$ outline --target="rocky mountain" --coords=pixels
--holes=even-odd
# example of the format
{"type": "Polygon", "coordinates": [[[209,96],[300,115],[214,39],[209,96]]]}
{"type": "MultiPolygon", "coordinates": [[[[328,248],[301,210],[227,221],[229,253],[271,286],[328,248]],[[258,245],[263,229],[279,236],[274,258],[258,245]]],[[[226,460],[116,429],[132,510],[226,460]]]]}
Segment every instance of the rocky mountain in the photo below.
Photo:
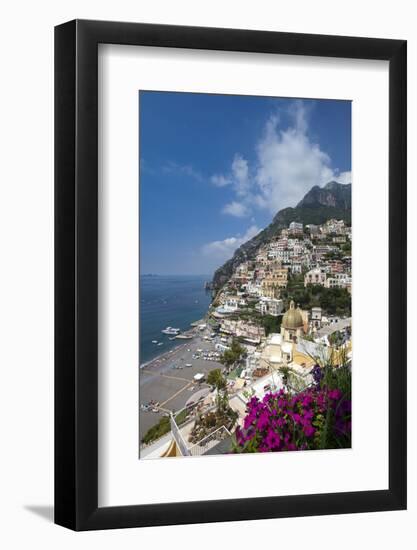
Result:
{"type": "Polygon", "coordinates": [[[308,207],[327,206],[345,210],[351,210],[351,184],[345,185],[332,181],[323,187],[315,186],[311,189],[297,205],[297,208],[308,207]]]}
{"type": "Polygon", "coordinates": [[[321,224],[332,218],[343,219],[346,223],[351,224],[351,184],[342,184],[332,181],[322,187],[314,186],[295,207],[289,207],[279,211],[268,226],[254,237],[239,247],[231,258],[214,273],[212,284],[214,289],[218,290],[226,283],[240,263],[254,258],[259,248],[278,234],[283,228],[287,227],[293,220],[304,224],[321,224]]]}

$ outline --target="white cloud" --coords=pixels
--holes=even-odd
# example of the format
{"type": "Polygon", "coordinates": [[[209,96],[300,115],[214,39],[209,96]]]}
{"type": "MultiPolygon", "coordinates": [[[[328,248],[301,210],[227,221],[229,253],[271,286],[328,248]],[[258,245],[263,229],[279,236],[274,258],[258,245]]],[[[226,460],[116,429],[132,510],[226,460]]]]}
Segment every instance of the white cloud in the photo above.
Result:
{"type": "MultiPolygon", "coordinates": [[[[290,206],[295,206],[314,185],[322,186],[333,179],[345,184],[351,182],[351,172],[340,172],[332,168],[330,156],[320,149],[320,145],[311,140],[308,131],[308,110],[304,101],[298,100],[293,102],[287,111],[293,122],[285,129],[280,129],[280,120],[278,114],[272,114],[266,122],[263,134],[256,147],[256,161],[252,167],[239,153],[234,156],[229,174],[215,176],[221,181],[226,181],[232,185],[240,206],[239,211],[248,215],[254,207],[268,210],[274,214],[280,209],[290,206]]],[[[236,209],[226,205],[222,211],[236,216],[236,209]]]]}
{"type": "Polygon", "coordinates": [[[246,206],[242,203],[236,201],[232,201],[232,202],[225,205],[222,211],[223,213],[232,215],[232,216],[241,218],[247,216],[249,213],[247,206],[246,206]]]}
{"type": "Polygon", "coordinates": [[[255,225],[251,225],[244,235],[239,235],[226,238],[223,240],[213,241],[204,245],[202,249],[203,254],[212,258],[219,262],[225,261],[231,257],[237,248],[260,232],[260,228],[255,225]]]}
{"type": "Polygon", "coordinates": [[[169,162],[162,167],[162,171],[166,173],[175,173],[184,175],[189,177],[199,182],[203,182],[205,178],[202,174],[191,165],[187,164],[188,165],[183,165],[173,162],[169,162]]]}
{"type": "Polygon", "coordinates": [[[279,130],[276,119],[272,116],[267,123],[263,137],[259,142],[257,148],[257,156],[258,164],[255,179],[256,190],[261,202],[273,213],[284,207],[293,206],[315,185],[321,186],[334,178],[334,172],[331,167],[331,158],[321,150],[319,145],[312,142],[307,134],[307,126],[306,111],[301,101],[294,103],[291,110],[294,120],[294,125],[284,130],[279,130]]]}
{"type": "Polygon", "coordinates": [[[334,180],[342,184],[347,184],[352,183],[352,172],[350,171],[345,171],[347,172],[342,172],[339,174],[334,176],[334,180]]]}
{"type": "Polygon", "coordinates": [[[236,154],[233,160],[232,165],[233,182],[237,195],[245,197],[248,193],[250,189],[249,169],[247,160],[246,160],[240,155],[236,154]]]}
{"type": "Polygon", "coordinates": [[[216,186],[219,187],[223,187],[230,184],[231,182],[231,180],[223,175],[213,175],[210,179],[211,183],[216,186]]]}

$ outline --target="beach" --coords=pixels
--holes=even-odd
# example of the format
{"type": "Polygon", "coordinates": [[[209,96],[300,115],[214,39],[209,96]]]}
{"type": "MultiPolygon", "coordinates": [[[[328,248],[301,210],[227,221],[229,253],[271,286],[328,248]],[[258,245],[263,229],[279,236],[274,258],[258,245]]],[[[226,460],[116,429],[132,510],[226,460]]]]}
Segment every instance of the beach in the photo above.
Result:
{"type": "Polygon", "coordinates": [[[190,276],[182,275],[153,275],[140,277],[140,325],[139,336],[140,348],[139,363],[142,365],[162,354],[181,345],[181,341],[173,339],[160,332],[168,326],[179,328],[183,334],[191,328],[191,323],[206,316],[211,300],[211,293],[205,290],[205,283],[209,275],[194,275],[190,276]]]}
{"type": "Polygon", "coordinates": [[[194,382],[193,377],[198,373],[206,374],[211,370],[222,366],[217,362],[193,358],[194,353],[199,349],[206,351],[214,351],[216,343],[203,339],[210,336],[210,329],[200,330],[195,324],[199,319],[204,320],[211,302],[211,294],[204,289],[207,276],[169,276],[153,275],[140,277],[140,356],[139,385],[140,425],[140,438],[144,435],[148,429],[154,425],[169,411],[177,411],[185,406],[186,401],[203,385],[194,382]],[[192,334],[194,338],[185,340],[172,337],[160,332],[168,326],[181,329],[181,335],[192,334]],[[148,410],[142,410],[144,405],[149,405],[148,410]],[[155,403],[159,403],[158,408],[151,405],[155,403]],[[192,367],[185,367],[189,363],[192,367]]]}
{"type": "Polygon", "coordinates": [[[177,411],[183,408],[188,399],[196,392],[203,387],[208,387],[205,383],[196,383],[193,379],[197,373],[206,374],[216,368],[222,368],[221,364],[217,361],[206,360],[202,357],[194,360],[193,355],[198,350],[209,351],[215,351],[215,344],[216,340],[208,341],[204,337],[209,335],[210,329],[201,331],[196,327],[193,331],[195,335],[192,340],[187,340],[171,350],[154,358],[140,368],[140,404],[146,404],[153,400],[159,403],[158,412],[140,410],[140,437],[151,427],[159,421],[163,414],[169,411],[177,411]],[[191,364],[191,367],[186,367],[185,364],[191,364]],[[181,368],[172,368],[176,365],[181,368]]]}

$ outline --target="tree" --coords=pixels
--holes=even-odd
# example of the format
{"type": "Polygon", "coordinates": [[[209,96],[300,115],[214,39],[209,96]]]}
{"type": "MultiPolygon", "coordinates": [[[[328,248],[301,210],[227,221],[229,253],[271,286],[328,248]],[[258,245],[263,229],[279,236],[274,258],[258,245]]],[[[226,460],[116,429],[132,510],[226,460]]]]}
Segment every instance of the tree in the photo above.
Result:
{"type": "Polygon", "coordinates": [[[351,242],[349,241],[341,245],[341,249],[344,254],[346,255],[350,255],[352,250],[351,242]]]}
{"type": "Polygon", "coordinates": [[[210,371],[207,377],[207,382],[211,385],[215,387],[217,391],[216,403],[218,412],[222,413],[226,411],[228,407],[227,384],[227,380],[223,375],[220,369],[214,369],[210,371]]]}
{"type": "Polygon", "coordinates": [[[282,317],[276,317],[269,315],[265,315],[260,318],[260,323],[263,327],[265,330],[266,337],[267,336],[271,333],[274,333],[279,332],[281,323],[282,317]]]}
{"type": "Polygon", "coordinates": [[[221,371],[221,369],[212,369],[208,374],[207,379],[207,383],[212,386],[219,390],[220,389],[224,388],[226,385],[226,381],[221,371]]]}
{"type": "Polygon", "coordinates": [[[225,351],[222,356],[220,360],[222,364],[226,367],[228,372],[234,365],[240,361],[243,356],[245,352],[244,348],[240,344],[235,338],[232,342],[231,348],[225,351]]]}
{"type": "Polygon", "coordinates": [[[344,339],[343,335],[340,331],[336,331],[328,336],[329,341],[331,345],[337,347],[341,345],[343,343],[344,339]]]}
{"type": "Polygon", "coordinates": [[[235,356],[231,349],[227,350],[225,350],[220,360],[220,361],[226,368],[228,370],[234,365],[235,361],[235,356]]]}

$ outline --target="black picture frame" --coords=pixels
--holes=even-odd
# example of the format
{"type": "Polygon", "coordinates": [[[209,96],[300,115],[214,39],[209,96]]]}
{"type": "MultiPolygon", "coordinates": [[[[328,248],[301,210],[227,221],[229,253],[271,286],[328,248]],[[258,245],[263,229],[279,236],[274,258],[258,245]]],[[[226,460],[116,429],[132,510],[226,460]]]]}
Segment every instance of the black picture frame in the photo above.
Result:
{"type": "Polygon", "coordinates": [[[406,40],[394,40],[226,29],[78,20],[74,20],[55,27],[55,523],[74,530],[87,530],[285,517],[395,510],[406,509],[406,111],[406,40]],[[98,507],[98,313],[98,43],[150,46],[380,60],[389,61],[389,340],[397,344],[389,350],[389,487],[384,490],[191,502],[110,507],[98,507]]]}

